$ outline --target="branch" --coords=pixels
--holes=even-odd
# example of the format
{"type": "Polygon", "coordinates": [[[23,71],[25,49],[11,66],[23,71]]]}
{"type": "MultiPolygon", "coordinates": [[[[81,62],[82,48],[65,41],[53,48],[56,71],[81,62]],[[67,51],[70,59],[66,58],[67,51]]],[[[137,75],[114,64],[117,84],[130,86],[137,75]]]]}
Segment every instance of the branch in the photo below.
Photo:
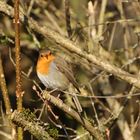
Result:
{"type": "MultiPolygon", "coordinates": [[[[21,87],[21,63],[20,48],[20,27],[19,12],[19,0],[15,0],[14,3],[14,15],[15,31],[15,47],[16,53],[15,51],[16,67],[16,91],[17,103],[17,107],[18,111],[22,111],[22,97],[23,95],[21,87]]],[[[23,140],[23,132],[21,127],[18,127],[18,140],[23,140]]]]}
{"type": "Polygon", "coordinates": [[[72,33],[71,25],[70,14],[70,1],[69,0],[65,0],[65,15],[66,23],[66,27],[69,39],[71,37],[72,33]]]}
{"type": "MultiPolygon", "coordinates": [[[[43,93],[43,98],[47,100],[62,110],[68,114],[73,118],[79,122],[86,130],[98,140],[103,140],[103,136],[100,130],[96,128],[86,119],[81,116],[79,116],[79,114],[74,110],[68,106],[69,105],[64,104],[62,100],[51,95],[46,91],[43,93]]],[[[104,130],[101,131],[104,132],[104,130]]]]}
{"type": "Polygon", "coordinates": [[[19,1],[17,0],[15,0],[14,15],[15,20],[14,18],[15,26],[15,48],[16,52],[15,56],[16,60],[16,91],[17,103],[17,107],[20,112],[22,109],[22,98],[23,94],[22,96],[21,83],[21,63],[20,48],[20,27],[19,23],[20,25],[19,16],[19,1]]]}
{"type": "Polygon", "coordinates": [[[6,110],[6,114],[11,114],[11,106],[9,97],[7,89],[6,84],[4,73],[2,64],[1,53],[0,54],[0,84],[2,92],[3,97],[6,110]]]}
{"type": "MultiPolygon", "coordinates": [[[[11,115],[12,110],[10,101],[7,89],[6,84],[4,73],[2,64],[1,53],[0,54],[0,84],[2,92],[3,97],[6,110],[6,114],[11,115]]],[[[16,139],[16,129],[14,124],[10,123],[12,130],[12,132],[15,132],[13,133],[12,134],[12,139],[16,139]]]]}
{"type": "Polygon", "coordinates": [[[11,120],[15,123],[22,127],[26,130],[28,131],[39,140],[55,140],[49,135],[48,131],[49,132],[52,134],[51,132],[54,131],[53,134],[56,135],[56,131],[48,128],[46,132],[45,128],[42,125],[41,127],[41,122],[37,122],[37,119],[33,113],[32,113],[28,110],[24,110],[20,112],[16,111],[14,111],[11,116],[11,120]]]}

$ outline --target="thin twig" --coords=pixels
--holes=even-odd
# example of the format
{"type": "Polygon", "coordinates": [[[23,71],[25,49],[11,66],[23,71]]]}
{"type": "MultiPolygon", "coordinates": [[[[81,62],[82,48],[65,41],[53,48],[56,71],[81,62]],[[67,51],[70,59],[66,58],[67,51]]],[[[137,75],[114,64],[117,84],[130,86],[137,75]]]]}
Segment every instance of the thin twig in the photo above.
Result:
{"type": "Polygon", "coordinates": [[[6,110],[6,114],[11,114],[12,109],[11,106],[9,97],[6,85],[5,77],[2,64],[1,53],[0,54],[0,84],[2,92],[3,97],[6,110]]]}
{"type": "Polygon", "coordinates": [[[131,130],[131,134],[132,132],[131,136],[133,134],[135,134],[133,133],[137,130],[135,129],[138,128],[140,119],[140,103],[138,101],[139,107],[139,112],[135,122],[131,130]]]}
{"type": "Polygon", "coordinates": [[[72,33],[71,25],[70,14],[70,1],[69,0],[65,0],[65,12],[66,24],[67,32],[69,37],[71,37],[72,33]]]}
{"type": "MultiPolygon", "coordinates": [[[[84,95],[76,94],[76,96],[84,98],[88,98],[91,99],[89,98],[98,99],[115,99],[128,98],[132,97],[131,98],[133,97],[140,96],[140,95],[139,91],[138,93],[136,93],[129,95],[131,94],[127,94],[123,95],[121,92],[122,95],[84,95]]],[[[73,96],[73,94],[68,92],[63,92],[72,96],[73,96]]],[[[83,91],[83,93],[84,93],[84,92],[83,91]]]]}
{"type": "Polygon", "coordinates": [[[109,42],[108,51],[111,51],[111,48],[113,44],[113,41],[116,29],[117,24],[116,22],[113,26],[112,33],[111,31],[111,36],[109,42]]]}
{"type": "Polygon", "coordinates": [[[0,131],[0,135],[4,136],[6,139],[12,140],[12,136],[10,134],[3,132],[5,131],[0,131]]]}
{"type": "MultiPolygon", "coordinates": [[[[101,9],[99,17],[99,23],[103,23],[105,18],[104,15],[105,17],[105,12],[107,4],[107,1],[109,0],[103,0],[101,5],[101,9]]],[[[98,36],[100,37],[102,35],[103,31],[103,25],[100,25],[98,28],[98,36]]]]}
{"type": "Polygon", "coordinates": [[[31,0],[27,11],[27,16],[30,16],[31,11],[33,7],[35,0],[31,0]]]}

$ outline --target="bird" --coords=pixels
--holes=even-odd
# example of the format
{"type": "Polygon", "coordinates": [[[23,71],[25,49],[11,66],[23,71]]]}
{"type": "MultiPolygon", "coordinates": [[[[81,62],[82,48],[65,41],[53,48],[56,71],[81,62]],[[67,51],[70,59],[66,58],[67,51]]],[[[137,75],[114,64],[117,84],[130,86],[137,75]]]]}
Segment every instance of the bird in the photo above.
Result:
{"type": "MultiPolygon", "coordinates": [[[[56,56],[49,50],[44,49],[40,51],[39,56],[37,62],[36,70],[37,74],[37,75],[40,80],[44,85],[46,88],[54,90],[67,91],[70,84],[78,91],[76,92],[80,92],[78,85],[76,81],[71,67],[63,58],[59,56],[56,56]]],[[[73,96],[73,100],[78,111],[78,112],[82,112],[82,108],[80,103],[77,97],[74,92],[73,96]]]]}

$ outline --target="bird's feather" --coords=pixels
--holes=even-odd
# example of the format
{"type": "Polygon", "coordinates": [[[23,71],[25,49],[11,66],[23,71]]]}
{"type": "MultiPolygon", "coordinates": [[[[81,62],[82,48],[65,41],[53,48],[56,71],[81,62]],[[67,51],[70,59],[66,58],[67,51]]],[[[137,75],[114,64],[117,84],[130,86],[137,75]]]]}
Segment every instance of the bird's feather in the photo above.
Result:
{"type": "Polygon", "coordinates": [[[58,58],[57,58],[54,60],[58,69],[65,75],[70,82],[71,83],[72,83],[74,87],[79,91],[77,92],[80,92],[79,89],[78,83],[76,82],[72,69],[71,65],[66,62],[65,60],[60,57],[58,58]]]}

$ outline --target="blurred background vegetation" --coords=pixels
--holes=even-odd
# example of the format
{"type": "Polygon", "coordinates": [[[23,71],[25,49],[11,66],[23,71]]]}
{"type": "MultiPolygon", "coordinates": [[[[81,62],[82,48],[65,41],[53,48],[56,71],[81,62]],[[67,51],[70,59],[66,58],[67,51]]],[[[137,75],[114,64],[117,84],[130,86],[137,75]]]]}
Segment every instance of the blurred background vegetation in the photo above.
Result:
{"type": "MultiPolygon", "coordinates": [[[[85,0],[70,0],[69,8],[70,12],[70,22],[72,35],[68,37],[68,28],[66,27],[65,4],[65,0],[20,0],[20,11],[28,17],[31,17],[38,22],[40,26],[46,26],[49,28],[54,30],[64,36],[68,38],[81,47],[81,49],[96,56],[108,61],[113,64],[132,74],[138,75],[139,73],[140,35],[140,3],[136,0],[91,0],[93,1],[85,0]]],[[[22,77],[22,88],[24,92],[23,103],[24,108],[30,108],[38,117],[43,107],[43,103],[38,96],[36,92],[32,88],[34,84],[33,81],[34,79],[44,90],[43,86],[37,77],[35,69],[39,49],[46,47],[59,54],[68,56],[63,51],[51,46],[55,45],[52,41],[48,40],[38,33],[31,31],[26,22],[20,24],[20,28],[21,56],[22,60],[21,65],[22,69],[27,75],[22,77]]],[[[125,102],[127,96],[124,98],[110,98],[104,99],[79,97],[84,111],[84,115],[92,122],[96,123],[98,126],[109,119],[113,113],[118,113],[120,108],[123,106],[123,110],[117,119],[122,120],[128,125],[130,132],[128,135],[128,139],[135,140],[139,140],[140,124],[139,126],[140,111],[139,96],[136,96],[128,100],[124,107],[124,100],[125,102]],[[117,110],[112,108],[119,104],[119,109],[117,110]]],[[[133,86],[102,70],[95,66],[92,72],[75,62],[74,67],[75,76],[79,84],[87,90],[86,95],[110,96],[127,95],[132,91],[133,86]]],[[[2,57],[4,71],[9,95],[13,110],[16,109],[15,82],[15,67],[13,63],[15,59],[14,38],[14,25],[13,20],[4,14],[0,14],[0,50],[2,57]]],[[[60,122],[58,123],[50,112],[48,113],[47,109],[44,109],[41,119],[45,122],[49,122],[55,126],[62,124],[66,129],[61,129],[57,126],[59,133],[58,139],[68,139],[68,135],[72,139],[88,140],[93,139],[87,131],[82,128],[80,124],[63,112],[50,105],[54,113],[59,116],[60,122]]],[[[109,140],[119,140],[126,139],[125,134],[126,127],[122,124],[121,126],[115,121],[110,129],[108,127],[109,134],[107,134],[109,140]]],[[[0,131],[8,134],[7,123],[4,117],[5,111],[2,94],[0,94],[0,131]]],[[[25,132],[24,138],[29,140],[34,138],[27,132],[25,132]]],[[[8,139],[0,132],[0,139],[4,140],[8,139]]],[[[13,1],[8,0],[5,2],[13,7],[13,1]]],[[[133,92],[138,93],[139,89],[134,88],[133,92]]],[[[66,97],[62,97],[65,101],[67,103],[66,97]]],[[[69,56],[73,54],[69,54],[69,56]]]]}

